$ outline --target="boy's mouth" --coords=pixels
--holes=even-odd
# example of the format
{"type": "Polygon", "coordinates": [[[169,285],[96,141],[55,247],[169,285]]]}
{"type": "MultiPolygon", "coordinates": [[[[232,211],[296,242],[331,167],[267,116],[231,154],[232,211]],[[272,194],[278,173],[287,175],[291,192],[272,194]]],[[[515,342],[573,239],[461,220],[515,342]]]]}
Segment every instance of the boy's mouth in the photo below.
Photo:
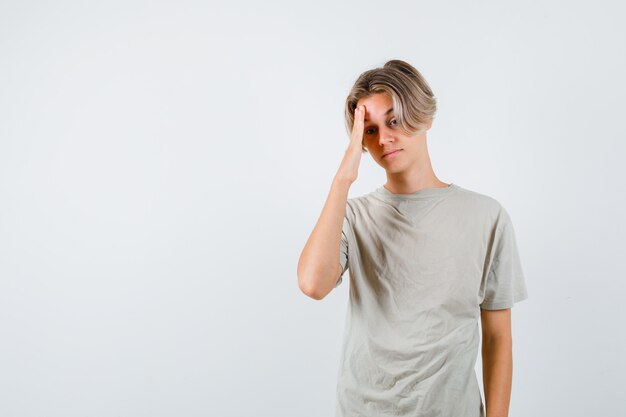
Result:
{"type": "Polygon", "coordinates": [[[384,156],[381,157],[386,157],[390,155],[392,155],[402,150],[403,149],[397,149],[390,151],[382,155],[384,156]]]}

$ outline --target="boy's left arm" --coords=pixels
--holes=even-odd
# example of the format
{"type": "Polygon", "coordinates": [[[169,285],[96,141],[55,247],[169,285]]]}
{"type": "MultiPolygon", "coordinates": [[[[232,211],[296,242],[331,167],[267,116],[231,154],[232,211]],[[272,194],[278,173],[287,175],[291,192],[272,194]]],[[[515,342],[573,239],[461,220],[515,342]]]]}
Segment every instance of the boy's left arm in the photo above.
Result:
{"type": "Polygon", "coordinates": [[[482,345],[482,358],[483,380],[486,410],[486,417],[508,417],[510,399],[512,383],[512,346],[511,323],[511,308],[496,310],[481,309],[482,345]]]}

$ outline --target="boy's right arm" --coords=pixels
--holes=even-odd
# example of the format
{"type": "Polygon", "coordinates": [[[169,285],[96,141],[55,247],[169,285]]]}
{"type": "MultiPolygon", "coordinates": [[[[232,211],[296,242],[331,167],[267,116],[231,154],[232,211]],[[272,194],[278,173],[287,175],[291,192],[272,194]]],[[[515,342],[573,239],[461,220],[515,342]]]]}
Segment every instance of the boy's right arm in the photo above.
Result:
{"type": "Polygon", "coordinates": [[[355,111],[355,120],[349,145],[345,153],[339,169],[333,180],[329,193],[319,218],[302,251],[299,259],[297,268],[298,284],[301,291],[310,297],[319,300],[323,298],[334,289],[342,271],[339,257],[343,222],[345,214],[349,189],[358,176],[358,168],[362,153],[363,123],[365,108],[362,106],[355,111]]]}
{"type": "Polygon", "coordinates": [[[342,271],[339,255],[342,229],[349,189],[351,185],[349,181],[335,178],[319,218],[301,253],[297,271],[299,287],[303,293],[317,300],[324,298],[334,287],[342,271]]]}

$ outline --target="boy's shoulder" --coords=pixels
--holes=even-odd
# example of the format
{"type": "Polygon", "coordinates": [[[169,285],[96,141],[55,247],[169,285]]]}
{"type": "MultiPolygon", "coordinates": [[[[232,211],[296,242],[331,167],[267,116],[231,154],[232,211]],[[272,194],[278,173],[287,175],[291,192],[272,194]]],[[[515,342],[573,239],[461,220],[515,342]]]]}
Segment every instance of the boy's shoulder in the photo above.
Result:
{"type": "Polygon", "coordinates": [[[465,201],[472,202],[482,205],[486,208],[490,208],[494,210],[500,210],[502,207],[501,203],[495,198],[491,196],[484,193],[479,192],[463,187],[457,185],[457,192],[452,195],[451,197],[465,201]]]}

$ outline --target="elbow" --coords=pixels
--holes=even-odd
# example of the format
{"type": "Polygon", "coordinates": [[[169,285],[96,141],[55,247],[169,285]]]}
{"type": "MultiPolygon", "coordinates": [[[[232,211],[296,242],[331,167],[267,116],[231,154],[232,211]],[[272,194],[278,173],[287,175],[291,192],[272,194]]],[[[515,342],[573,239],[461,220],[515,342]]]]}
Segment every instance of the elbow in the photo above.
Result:
{"type": "Polygon", "coordinates": [[[314,279],[308,278],[302,275],[298,275],[298,285],[300,290],[306,295],[311,298],[315,300],[321,300],[328,294],[320,290],[319,285],[316,284],[314,279]]]}
{"type": "Polygon", "coordinates": [[[310,271],[306,271],[299,267],[297,272],[298,280],[298,286],[302,293],[315,300],[321,300],[331,291],[325,291],[321,288],[320,284],[320,280],[316,278],[319,274],[310,271]]]}
{"type": "Polygon", "coordinates": [[[313,299],[318,301],[323,299],[326,295],[319,291],[315,289],[311,289],[305,288],[306,289],[301,288],[301,290],[304,294],[313,299]]]}
{"type": "Polygon", "coordinates": [[[333,279],[331,276],[335,276],[339,273],[331,267],[327,262],[307,262],[301,257],[298,262],[297,269],[298,285],[302,293],[315,300],[321,300],[327,296],[334,288],[338,278],[333,279]]]}

